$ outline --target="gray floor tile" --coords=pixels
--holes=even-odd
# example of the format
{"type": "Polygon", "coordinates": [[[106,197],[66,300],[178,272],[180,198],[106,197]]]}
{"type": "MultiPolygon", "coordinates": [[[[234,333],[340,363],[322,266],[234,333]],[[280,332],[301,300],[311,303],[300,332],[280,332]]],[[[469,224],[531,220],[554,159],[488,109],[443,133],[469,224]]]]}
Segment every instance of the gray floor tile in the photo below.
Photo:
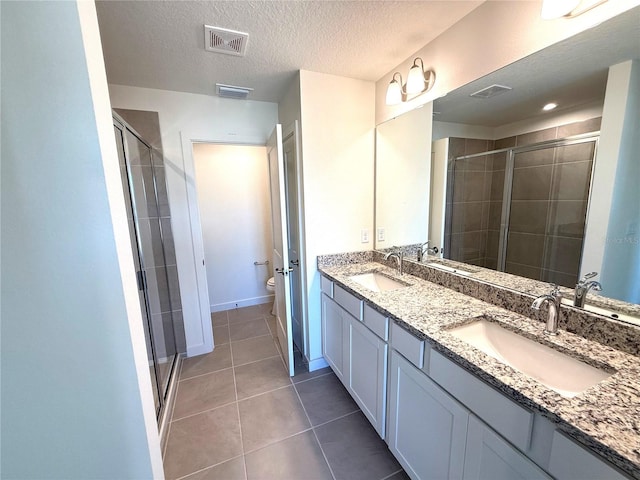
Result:
{"type": "Polygon", "coordinates": [[[230,323],[229,328],[231,342],[238,341],[259,336],[269,335],[270,331],[265,320],[261,316],[261,318],[254,320],[243,321],[235,323],[230,323]]]}
{"type": "Polygon", "coordinates": [[[307,431],[246,455],[245,459],[247,470],[247,479],[252,480],[287,480],[300,479],[309,480],[324,479],[331,480],[332,476],[312,431],[307,431]]]}
{"type": "Polygon", "coordinates": [[[239,422],[236,403],[172,422],[164,462],[165,474],[168,479],[173,479],[183,476],[241,455],[242,451],[239,422]]]}
{"type": "Polygon", "coordinates": [[[331,374],[322,376],[300,383],[296,383],[295,387],[299,394],[303,404],[311,421],[312,425],[318,425],[333,420],[342,416],[360,410],[335,374],[331,374]]]}
{"type": "Polygon", "coordinates": [[[185,480],[246,480],[244,457],[241,456],[236,458],[185,477],[185,480]]]}
{"type": "Polygon", "coordinates": [[[385,480],[410,480],[410,478],[403,469],[400,471],[386,478],[385,480]]]}
{"type": "Polygon", "coordinates": [[[336,479],[360,480],[371,480],[382,479],[397,471],[401,468],[389,450],[384,441],[380,438],[361,411],[318,427],[315,430],[318,440],[336,479]]]}
{"type": "Polygon", "coordinates": [[[236,400],[233,372],[232,369],[228,369],[199,376],[194,378],[183,380],[179,382],[173,415],[173,419],[178,419],[232,402],[236,400]]]}
{"type": "Polygon", "coordinates": [[[319,369],[312,372],[306,371],[302,371],[304,372],[295,375],[292,379],[293,383],[297,383],[321,376],[326,375],[332,373],[331,367],[324,367],[326,368],[319,369]]]}
{"type": "Polygon", "coordinates": [[[237,366],[278,355],[274,341],[270,334],[265,336],[255,337],[245,340],[234,342],[231,345],[233,361],[233,365],[237,366]]]}
{"type": "Polygon", "coordinates": [[[274,338],[277,337],[276,321],[277,321],[275,316],[270,315],[266,315],[265,318],[269,327],[271,334],[274,338]]]}
{"type": "Polygon", "coordinates": [[[213,329],[214,345],[221,345],[229,343],[230,339],[229,330],[229,325],[222,325],[220,326],[214,326],[213,329]]]}
{"type": "Polygon", "coordinates": [[[238,399],[242,399],[288,385],[291,383],[284,366],[280,357],[275,357],[236,367],[234,367],[236,379],[236,384],[238,399]]]}
{"type": "Polygon", "coordinates": [[[250,452],[303,431],[311,427],[293,386],[285,388],[270,392],[238,402],[244,450],[246,452],[250,452]]]}
{"type": "Polygon", "coordinates": [[[213,352],[206,354],[184,359],[182,363],[182,369],[180,377],[181,380],[208,373],[228,368],[232,366],[231,348],[229,344],[216,345],[213,352]]]}
{"type": "Polygon", "coordinates": [[[211,314],[212,325],[215,327],[215,326],[224,325],[228,325],[229,321],[228,319],[228,315],[226,311],[221,311],[223,312],[215,312],[211,314]]]}
{"type": "Polygon", "coordinates": [[[270,302],[262,304],[256,306],[258,310],[259,311],[264,315],[271,315],[271,313],[273,306],[273,301],[270,301],[270,302]]]}
{"type": "Polygon", "coordinates": [[[230,324],[236,322],[241,322],[254,319],[263,318],[263,313],[260,305],[251,306],[245,307],[229,310],[227,312],[229,319],[230,324]]]}

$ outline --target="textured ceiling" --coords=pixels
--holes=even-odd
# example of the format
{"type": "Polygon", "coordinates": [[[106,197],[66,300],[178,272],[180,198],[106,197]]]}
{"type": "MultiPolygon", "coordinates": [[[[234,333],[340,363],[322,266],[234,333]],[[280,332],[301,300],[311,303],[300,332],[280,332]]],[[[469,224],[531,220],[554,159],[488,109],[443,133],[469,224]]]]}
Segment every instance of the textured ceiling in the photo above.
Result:
{"type": "Polygon", "coordinates": [[[455,0],[443,1],[306,0],[288,1],[127,1],[104,0],[96,2],[108,79],[109,83],[213,95],[216,82],[255,88],[249,99],[275,102],[279,101],[297,70],[302,69],[359,79],[375,81],[484,2],[455,0]],[[250,34],[246,57],[236,57],[204,51],[204,24],[246,32],[250,34]]]}
{"type": "Polygon", "coordinates": [[[543,50],[466,85],[434,101],[434,112],[440,112],[433,118],[438,121],[495,127],[526,119],[530,119],[546,115],[541,109],[546,103],[553,102],[559,105],[553,114],[604,100],[604,96],[609,66],[631,59],[640,59],[640,7],[636,7],[593,28],[543,50]],[[486,100],[468,97],[468,95],[493,84],[509,85],[513,90],[486,100]]]}

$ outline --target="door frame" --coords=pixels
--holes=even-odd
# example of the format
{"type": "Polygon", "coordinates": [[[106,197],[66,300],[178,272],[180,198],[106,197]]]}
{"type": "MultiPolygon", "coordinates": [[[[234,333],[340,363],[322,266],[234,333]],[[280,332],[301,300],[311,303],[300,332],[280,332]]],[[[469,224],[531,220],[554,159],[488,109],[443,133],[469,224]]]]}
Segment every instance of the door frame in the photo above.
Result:
{"type": "Polygon", "coordinates": [[[307,275],[307,263],[306,246],[304,210],[304,200],[301,147],[299,121],[295,120],[293,123],[283,127],[282,133],[283,141],[283,145],[292,136],[294,136],[294,141],[296,157],[296,198],[298,206],[298,215],[296,219],[298,230],[298,242],[300,281],[300,291],[302,334],[303,338],[302,353],[308,363],[309,360],[308,355],[309,349],[308,318],[307,275]]]}
{"type": "MultiPolygon", "coordinates": [[[[185,131],[180,132],[184,171],[184,178],[189,215],[190,233],[192,244],[192,260],[196,276],[201,322],[199,327],[185,321],[185,333],[187,340],[187,356],[189,357],[211,352],[214,348],[213,333],[210,318],[210,305],[205,267],[202,263],[204,259],[204,247],[195,180],[195,167],[193,151],[193,144],[200,143],[241,146],[266,146],[266,142],[263,137],[256,135],[243,136],[242,140],[237,142],[230,142],[219,138],[200,135],[185,131]]],[[[301,297],[303,332],[303,354],[308,362],[309,350],[307,276],[304,212],[302,164],[299,122],[296,119],[294,123],[283,128],[283,139],[292,133],[296,133],[296,180],[299,211],[298,220],[300,247],[301,297]]]]}

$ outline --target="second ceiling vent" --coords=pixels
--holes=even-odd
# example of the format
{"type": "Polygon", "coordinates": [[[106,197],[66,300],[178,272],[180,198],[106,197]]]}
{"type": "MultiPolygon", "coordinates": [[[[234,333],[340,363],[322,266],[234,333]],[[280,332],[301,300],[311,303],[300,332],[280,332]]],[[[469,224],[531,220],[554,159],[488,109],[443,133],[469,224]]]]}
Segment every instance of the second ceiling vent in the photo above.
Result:
{"type": "Polygon", "coordinates": [[[247,33],[222,28],[205,25],[205,50],[225,54],[237,56],[245,56],[249,34],[247,33]]]}

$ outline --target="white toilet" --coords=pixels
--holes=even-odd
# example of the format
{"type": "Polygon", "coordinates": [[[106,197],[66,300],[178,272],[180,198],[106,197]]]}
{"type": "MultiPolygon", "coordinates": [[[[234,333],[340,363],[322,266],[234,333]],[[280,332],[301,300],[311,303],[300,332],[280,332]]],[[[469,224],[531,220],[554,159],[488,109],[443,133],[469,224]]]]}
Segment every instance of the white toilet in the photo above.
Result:
{"type": "MultiPolygon", "coordinates": [[[[275,279],[276,278],[273,277],[269,278],[266,284],[266,287],[267,291],[271,292],[275,292],[275,279]]],[[[274,302],[272,307],[271,314],[275,316],[276,314],[276,304],[275,299],[274,297],[274,302]]]]}

